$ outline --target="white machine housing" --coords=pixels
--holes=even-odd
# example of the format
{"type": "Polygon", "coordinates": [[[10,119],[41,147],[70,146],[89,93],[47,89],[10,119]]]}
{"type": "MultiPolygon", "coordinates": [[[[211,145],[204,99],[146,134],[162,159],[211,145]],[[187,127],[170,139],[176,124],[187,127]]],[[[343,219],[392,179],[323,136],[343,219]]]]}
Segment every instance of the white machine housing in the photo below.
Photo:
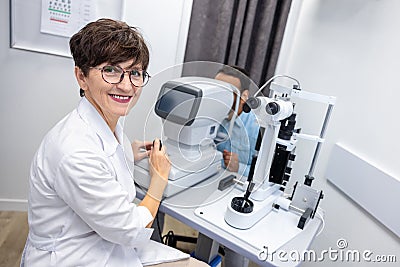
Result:
{"type": "MultiPolygon", "coordinates": [[[[161,89],[155,107],[155,113],[162,118],[163,126],[163,133],[162,142],[167,148],[168,156],[172,163],[168,184],[164,192],[164,196],[168,197],[197,184],[218,172],[221,167],[222,153],[216,150],[214,142],[220,123],[231,110],[233,102],[233,92],[237,90],[230,84],[215,79],[199,77],[183,77],[166,82],[161,89]]],[[[135,181],[142,186],[148,188],[150,182],[148,158],[135,163],[135,181]]]]}
{"type": "Polygon", "coordinates": [[[266,97],[256,97],[257,103],[252,109],[260,126],[265,129],[261,144],[257,158],[253,179],[255,185],[250,197],[254,204],[253,209],[251,213],[242,213],[235,210],[231,207],[231,203],[228,203],[225,215],[225,221],[230,225],[239,229],[248,229],[268,214],[272,209],[274,204],[283,193],[280,189],[281,185],[272,183],[268,181],[270,168],[272,163],[281,123],[280,121],[290,116],[293,112],[293,104],[289,101],[278,99],[274,99],[266,97]],[[270,108],[275,107],[275,109],[270,108]]]}
{"type": "MultiPolygon", "coordinates": [[[[280,190],[281,185],[272,183],[268,181],[269,173],[273,158],[276,143],[280,143],[283,141],[277,138],[279,131],[279,121],[288,117],[293,113],[293,98],[309,100],[315,102],[323,103],[328,105],[323,124],[319,135],[315,135],[294,133],[289,142],[285,142],[289,151],[295,149],[296,139],[300,138],[306,140],[316,141],[317,144],[307,177],[312,177],[321,145],[325,141],[324,137],[331,113],[336,101],[336,97],[332,96],[328,96],[297,89],[296,87],[291,88],[272,83],[270,87],[271,92],[270,97],[258,97],[254,98],[254,105],[251,107],[257,118],[258,122],[265,130],[256,163],[253,179],[255,185],[254,189],[251,193],[250,198],[254,204],[252,212],[246,213],[241,213],[235,210],[231,207],[231,203],[228,203],[224,218],[227,224],[238,229],[247,229],[251,227],[270,212],[275,204],[281,199],[282,193],[280,190]],[[279,94],[285,96],[279,99],[279,94]]],[[[322,191],[313,189],[308,183],[306,186],[300,185],[298,190],[293,193],[292,198],[296,201],[291,201],[288,205],[291,209],[301,211],[304,215],[308,207],[312,210],[311,218],[313,218],[317,208],[319,200],[322,198],[322,191]]],[[[300,226],[300,220],[298,228],[304,229],[300,226]]]]}

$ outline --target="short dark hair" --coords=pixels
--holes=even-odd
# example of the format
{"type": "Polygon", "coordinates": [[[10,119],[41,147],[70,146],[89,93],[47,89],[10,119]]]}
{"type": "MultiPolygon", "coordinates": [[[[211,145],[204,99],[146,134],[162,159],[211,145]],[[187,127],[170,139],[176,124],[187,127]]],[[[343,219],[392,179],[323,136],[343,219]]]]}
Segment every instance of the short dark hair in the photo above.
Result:
{"type": "Polygon", "coordinates": [[[101,64],[105,62],[112,64],[117,64],[134,58],[132,66],[141,63],[143,71],[147,69],[149,62],[149,51],[143,37],[137,28],[129,26],[124,22],[104,18],[89,23],[78,32],[72,36],[69,42],[71,52],[76,66],[80,68],[85,76],[88,74],[90,68],[101,64]]]}
{"type": "Polygon", "coordinates": [[[221,73],[238,78],[240,80],[241,88],[238,88],[240,91],[241,92],[245,90],[249,89],[250,83],[249,73],[244,69],[240,67],[233,65],[224,65],[217,73],[217,74],[221,73]]]}

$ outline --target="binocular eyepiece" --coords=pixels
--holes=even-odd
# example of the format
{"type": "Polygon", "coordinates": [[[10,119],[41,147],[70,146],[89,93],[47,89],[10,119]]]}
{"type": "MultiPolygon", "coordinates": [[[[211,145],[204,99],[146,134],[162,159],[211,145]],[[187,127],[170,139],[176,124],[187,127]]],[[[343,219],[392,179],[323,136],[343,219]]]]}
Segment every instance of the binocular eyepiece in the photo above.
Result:
{"type": "MultiPolygon", "coordinates": [[[[243,112],[248,113],[249,113],[251,109],[256,109],[261,105],[261,101],[259,98],[253,97],[249,97],[251,98],[248,98],[243,107],[243,112]]],[[[265,111],[270,115],[274,115],[278,113],[280,111],[280,107],[279,104],[273,101],[268,103],[267,103],[265,107],[265,111]]]]}
{"type": "Polygon", "coordinates": [[[243,112],[248,113],[252,110],[250,109],[257,109],[261,104],[261,100],[255,97],[251,97],[249,98],[248,98],[243,106],[243,112]]]}

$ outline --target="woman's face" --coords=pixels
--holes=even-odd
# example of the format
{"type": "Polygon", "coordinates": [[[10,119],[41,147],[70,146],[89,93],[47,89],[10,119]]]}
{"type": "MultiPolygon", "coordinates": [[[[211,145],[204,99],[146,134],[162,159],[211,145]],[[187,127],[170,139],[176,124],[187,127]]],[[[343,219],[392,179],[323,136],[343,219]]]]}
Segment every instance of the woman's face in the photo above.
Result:
{"type": "MultiPolygon", "coordinates": [[[[76,67],[75,71],[79,84],[85,92],[85,96],[94,106],[105,120],[112,130],[113,130],[120,116],[125,116],[136,103],[141,93],[142,88],[134,86],[129,79],[129,74],[125,73],[122,81],[117,84],[111,84],[106,82],[102,77],[102,73],[101,68],[110,64],[104,63],[90,69],[88,75],[84,76],[80,69],[76,67]]],[[[133,61],[134,60],[130,60],[117,65],[126,71],[132,70],[134,69],[139,70],[143,69],[141,65],[137,65],[129,68],[133,61]]]]}

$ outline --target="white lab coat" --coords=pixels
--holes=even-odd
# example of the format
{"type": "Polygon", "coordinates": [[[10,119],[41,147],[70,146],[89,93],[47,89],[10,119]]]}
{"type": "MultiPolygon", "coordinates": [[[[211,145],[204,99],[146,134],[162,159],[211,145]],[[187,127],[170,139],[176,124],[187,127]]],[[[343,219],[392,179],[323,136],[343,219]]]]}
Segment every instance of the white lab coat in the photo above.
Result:
{"type": "Polygon", "coordinates": [[[121,126],[117,125],[116,132],[117,140],[104,120],[86,98],[82,98],[78,107],[64,118],[46,135],[33,159],[30,173],[29,190],[29,208],[28,212],[29,234],[21,261],[21,266],[100,266],[131,267],[189,257],[188,255],[159,244],[150,243],[149,239],[153,230],[144,227],[153,219],[149,210],[145,207],[132,204],[136,194],[133,178],[133,155],[129,140],[124,136],[121,126]],[[155,256],[147,251],[147,247],[152,250],[160,250],[155,254],[161,257],[152,262],[145,255],[155,256]]]}

